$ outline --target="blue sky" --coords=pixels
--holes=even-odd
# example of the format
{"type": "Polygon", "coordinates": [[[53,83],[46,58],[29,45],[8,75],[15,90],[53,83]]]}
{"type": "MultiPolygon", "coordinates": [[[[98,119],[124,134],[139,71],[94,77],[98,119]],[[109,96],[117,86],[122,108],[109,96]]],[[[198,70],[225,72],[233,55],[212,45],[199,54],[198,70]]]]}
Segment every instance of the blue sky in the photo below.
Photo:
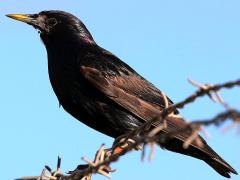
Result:
{"type": "MultiPolygon", "coordinates": [[[[240,0],[213,0],[209,1],[171,0],[167,1],[151,0],[147,1],[127,0],[116,1],[106,0],[102,1],[96,0],[82,1],[40,0],[24,1],[12,0],[0,2],[0,32],[1,36],[0,71],[1,92],[0,115],[1,122],[0,131],[0,139],[1,143],[0,154],[1,179],[8,180],[27,175],[36,175],[40,173],[45,164],[55,167],[57,156],[60,155],[63,159],[63,171],[73,170],[81,162],[81,156],[93,157],[96,150],[104,141],[109,148],[113,139],[99,133],[80,123],[68,114],[59,106],[48,79],[46,50],[41,42],[36,30],[26,24],[8,19],[4,15],[10,13],[34,13],[44,10],[62,10],[70,12],[81,18],[91,32],[98,44],[114,53],[162,90],[175,102],[182,100],[196,89],[187,83],[188,76],[201,83],[218,83],[239,78],[240,56],[240,10],[240,0]]],[[[200,180],[205,179],[218,180],[225,179],[220,176],[204,163],[195,159],[165,151],[158,148],[152,162],[140,163],[140,152],[130,153],[113,165],[118,171],[112,175],[114,180],[129,179],[169,179],[200,180]]],[[[208,140],[209,144],[240,173],[239,153],[240,149],[239,137],[234,130],[223,136],[220,129],[209,127],[212,137],[208,140]]],[[[211,117],[223,110],[222,106],[212,103],[206,97],[180,111],[188,120],[192,120],[211,117]]],[[[229,91],[222,91],[223,96],[233,107],[240,108],[239,87],[229,91]]],[[[98,175],[92,179],[106,179],[98,175]]],[[[233,176],[233,180],[240,179],[237,176],[233,176]]]]}

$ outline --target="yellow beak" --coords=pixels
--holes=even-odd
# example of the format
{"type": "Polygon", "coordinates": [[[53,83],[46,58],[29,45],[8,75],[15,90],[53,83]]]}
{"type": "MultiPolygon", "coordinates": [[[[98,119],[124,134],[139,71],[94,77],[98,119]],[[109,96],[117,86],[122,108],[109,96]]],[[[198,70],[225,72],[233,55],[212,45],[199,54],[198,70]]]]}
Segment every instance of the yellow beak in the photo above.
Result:
{"type": "Polygon", "coordinates": [[[22,14],[7,14],[6,16],[13,19],[24,22],[26,22],[26,23],[30,21],[31,19],[28,15],[22,14]]]}

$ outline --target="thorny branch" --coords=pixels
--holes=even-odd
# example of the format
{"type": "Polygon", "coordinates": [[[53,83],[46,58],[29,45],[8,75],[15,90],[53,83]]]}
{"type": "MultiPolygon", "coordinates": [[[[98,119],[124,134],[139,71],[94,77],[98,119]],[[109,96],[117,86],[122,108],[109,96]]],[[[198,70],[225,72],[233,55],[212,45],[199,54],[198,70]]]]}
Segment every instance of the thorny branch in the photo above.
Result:
{"type": "Polygon", "coordinates": [[[220,94],[220,90],[224,88],[228,89],[232,88],[236,86],[240,86],[240,79],[238,80],[229,82],[221,84],[213,85],[203,85],[199,83],[189,80],[191,84],[199,88],[196,92],[182,101],[173,105],[169,106],[167,100],[166,96],[162,93],[165,103],[166,108],[162,111],[154,118],[132,132],[126,135],[124,135],[122,139],[116,143],[109,149],[104,149],[104,146],[102,145],[96,154],[93,162],[85,158],[81,158],[88,164],[84,165],[79,165],[75,170],[70,172],[66,175],[62,174],[60,169],[61,161],[60,157],[58,160],[57,170],[53,172],[47,165],[40,176],[32,177],[24,177],[17,180],[91,180],[91,175],[97,173],[105,176],[110,179],[109,173],[114,172],[110,167],[110,163],[117,161],[119,157],[134,149],[142,149],[142,160],[145,156],[145,146],[150,143],[151,147],[151,152],[149,156],[149,161],[153,158],[155,143],[160,141],[163,142],[168,138],[172,136],[180,131],[184,131],[188,130],[192,132],[190,137],[184,142],[183,147],[186,148],[194,141],[201,146],[201,141],[199,138],[198,133],[203,130],[202,126],[207,126],[212,125],[219,126],[228,119],[233,121],[234,126],[235,125],[240,122],[240,112],[231,108],[227,106],[220,94]],[[188,104],[193,103],[196,99],[206,95],[207,95],[215,102],[219,102],[226,108],[225,112],[219,114],[212,119],[202,120],[191,122],[184,128],[180,130],[174,131],[167,133],[159,138],[160,137],[156,135],[163,129],[167,128],[166,117],[171,116],[176,109],[180,109],[184,108],[188,104]],[[154,122],[162,122],[159,126],[153,129],[149,132],[143,135],[139,136],[140,132],[145,132],[154,122]]]}

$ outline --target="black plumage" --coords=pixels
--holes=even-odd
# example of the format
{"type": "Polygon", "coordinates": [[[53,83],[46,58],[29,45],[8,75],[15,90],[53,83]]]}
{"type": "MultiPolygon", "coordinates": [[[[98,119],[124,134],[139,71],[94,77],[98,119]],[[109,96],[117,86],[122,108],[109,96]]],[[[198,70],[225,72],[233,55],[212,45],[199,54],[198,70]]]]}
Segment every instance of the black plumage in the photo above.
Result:
{"type": "MultiPolygon", "coordinates": [[[[92,128],[114,138],[118,137],[137,128],[145,122],[151,119],[165,107],[164,101],[161,91],[142,77],[130,67],[110,52],[98,46],[84,24],[76,17],[68,13],[60,11],[43,11],[38,14],[28,15],[12,14],[7,16],[27,23],[40,30],[40,36],[47,49],[49,76],[54,91],[60,103],[66,111],[83,123],[92,128]]],[[[189,136],[191,132],[185,131],[177,134],[164,143],[160,143],[161,146],[171,151],[187,155],[203,160],[223,176],[230,177],[230,173],[238,174],[237,172],[213,150],[207,144],[202,138],[203,147],[198,146],[194,141],[187,150],[183,148],[183,143],[189,136]]],[[[186,122],[179,114],[176,109],[173,116],[167,118],[167,128],[159,133],[159,136],[168,132],[175,131],[186,126],[186,122]]],[[[174,103],[168,99],[169,106],[174,103]]]]}

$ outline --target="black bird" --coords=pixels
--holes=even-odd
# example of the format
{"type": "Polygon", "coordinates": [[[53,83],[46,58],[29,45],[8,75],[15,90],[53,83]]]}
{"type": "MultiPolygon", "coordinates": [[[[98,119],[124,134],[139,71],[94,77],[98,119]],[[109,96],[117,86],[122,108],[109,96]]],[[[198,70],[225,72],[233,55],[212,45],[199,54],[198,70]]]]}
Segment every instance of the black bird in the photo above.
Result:
{"type": "MultiPolygon", "coordinates": [[[[60,103],[64,109],[74,117],[88,126],[109,136],[116,138],[135,129],[140,126],[145,122],[151,119],[165,107],[164,99],[161,92],[152,84],[146,80],[130,67],[110,52],[97,45],[90,33],[82,22],[76,17],[66,12],[60,11],[43,11],[38,14],[9,14],[8,17],[27,23],[40,31],[40,36],[47,49],[49,77],[54,91],[60,103]]],[[[204,161],[223,176],[229,178],[231,173],[237,174],[237,172],[225,161],[200,137],[204,145],[200,146],[194,142],[186,149],[183,148],[183,144],[190,135],[190,132],[185,131],[177,134],[164,143],[158,143],[163,147],[168,150],[197,158],[204,161]]],[[[180,116],[176,109],[173,116],[167,118],[167,128],[158,134],[160,136],[169,132],[178,130],[182,128],[187,124],[184,119],[180,116]]],[[[172,100],[168,99],[169,106],[173,104],[172,100]]]]}

